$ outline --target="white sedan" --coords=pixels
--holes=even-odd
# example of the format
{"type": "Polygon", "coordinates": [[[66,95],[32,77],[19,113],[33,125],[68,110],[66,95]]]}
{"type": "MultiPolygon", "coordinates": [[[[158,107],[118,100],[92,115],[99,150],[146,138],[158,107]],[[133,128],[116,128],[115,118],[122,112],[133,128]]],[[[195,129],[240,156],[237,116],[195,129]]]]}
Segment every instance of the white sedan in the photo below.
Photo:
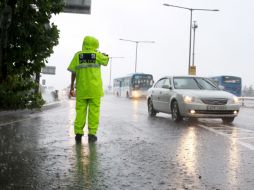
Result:
{"type": "Polygon", "coordinates": [[[148,107],[148,112],[150,116],[155,116],[159,112],[167,113],[172,114],[172,119],[177,122],[182,120],[183,117],[198,118],[220,118],[226,123],[232,123],[234,119],[239,113],[240,105],[237,97],[232,94],[222,90],[217,86],[209,79],[204,77],[188,76],[169,76],[159,79],[148,91],[147,101],[148,107]]]}

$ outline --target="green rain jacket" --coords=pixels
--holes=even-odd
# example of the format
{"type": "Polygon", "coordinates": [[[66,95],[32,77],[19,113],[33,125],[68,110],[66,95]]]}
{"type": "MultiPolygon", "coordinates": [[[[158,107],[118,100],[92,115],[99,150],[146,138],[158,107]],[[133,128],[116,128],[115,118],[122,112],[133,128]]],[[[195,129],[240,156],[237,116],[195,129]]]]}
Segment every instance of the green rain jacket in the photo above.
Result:
{"type": "Polygon", "coordinates": [[[101,75],[101,65],[105,66],[108,64],[109,58],[108,56],[97,51],[99,44],[98,40],[95,38],[90,36],[86,36],[83,41],[82,51],[77,52],[74,56],[68,68],[68,70],[76,75],[76,98],[81,99],[99,98],[104,95],[103,91],[101,75]]]}

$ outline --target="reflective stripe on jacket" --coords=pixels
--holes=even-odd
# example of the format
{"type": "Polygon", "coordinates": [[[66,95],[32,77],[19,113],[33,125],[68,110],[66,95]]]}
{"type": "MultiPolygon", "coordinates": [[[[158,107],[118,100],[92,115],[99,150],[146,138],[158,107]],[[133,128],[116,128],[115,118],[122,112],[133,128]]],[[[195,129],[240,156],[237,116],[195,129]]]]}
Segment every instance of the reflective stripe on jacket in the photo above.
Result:
{"type": "Polygon", "coordinates": [[[77,52],[74,56],[68,68],[68,70],[75,74],[76,76],[76,98],[86,99],[91,98],[97,98],[103,96],[103,89],[101,75],[101,68],[100,70],[101,65],[106,66],[108,63],[109,57],[97,51],[99,44],[98,40],[95,38],[90,36],[86,36],[83,42],[82,51],[77,52]]]}

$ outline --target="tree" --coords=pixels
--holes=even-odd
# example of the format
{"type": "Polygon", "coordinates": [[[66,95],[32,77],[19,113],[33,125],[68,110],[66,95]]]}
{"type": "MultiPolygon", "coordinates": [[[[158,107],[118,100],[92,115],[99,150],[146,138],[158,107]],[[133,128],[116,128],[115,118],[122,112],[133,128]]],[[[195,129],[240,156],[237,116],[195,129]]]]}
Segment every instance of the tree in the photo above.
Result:
{"type": "Polygon", "coordinates": [[[43,103],[41,96],[36,90],[38,87],[38,77],[49,56],[53,53],[53,47],[58,44],[59,31],[54,23],[50,23],[51,14],[58,14],[63,8],[63,0],[7,0],[4,2],[0,1],[0,11],[1,15],[0,28],[1,35],[0,36],[0,95],[0,108],[9,109],[27,108],[40,107],[43,103]],[[7,28],[5,23],[7,18],[6,9],[11,10],[11,21],[9,27],[7,28]],[[37,79],[37,84],[34,80],[37,79]]]}

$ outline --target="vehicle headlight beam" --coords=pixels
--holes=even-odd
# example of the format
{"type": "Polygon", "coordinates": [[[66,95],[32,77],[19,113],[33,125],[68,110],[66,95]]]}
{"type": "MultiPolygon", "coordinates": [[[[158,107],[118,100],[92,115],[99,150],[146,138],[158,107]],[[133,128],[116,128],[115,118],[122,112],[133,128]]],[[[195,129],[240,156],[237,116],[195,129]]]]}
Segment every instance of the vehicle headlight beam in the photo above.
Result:
{"type": "Polygon", "coordinates": [[[233,97],[233,101],[235,104],[239,104],[239,98],[235,96],[233,97]]]}
{"type": "Polygon", "coordinates": [[[188,104],[193,102],[194,98],[193,100],[193,97],[189,96],[183,96],[183,98],[184,102],[188,104]]]}

